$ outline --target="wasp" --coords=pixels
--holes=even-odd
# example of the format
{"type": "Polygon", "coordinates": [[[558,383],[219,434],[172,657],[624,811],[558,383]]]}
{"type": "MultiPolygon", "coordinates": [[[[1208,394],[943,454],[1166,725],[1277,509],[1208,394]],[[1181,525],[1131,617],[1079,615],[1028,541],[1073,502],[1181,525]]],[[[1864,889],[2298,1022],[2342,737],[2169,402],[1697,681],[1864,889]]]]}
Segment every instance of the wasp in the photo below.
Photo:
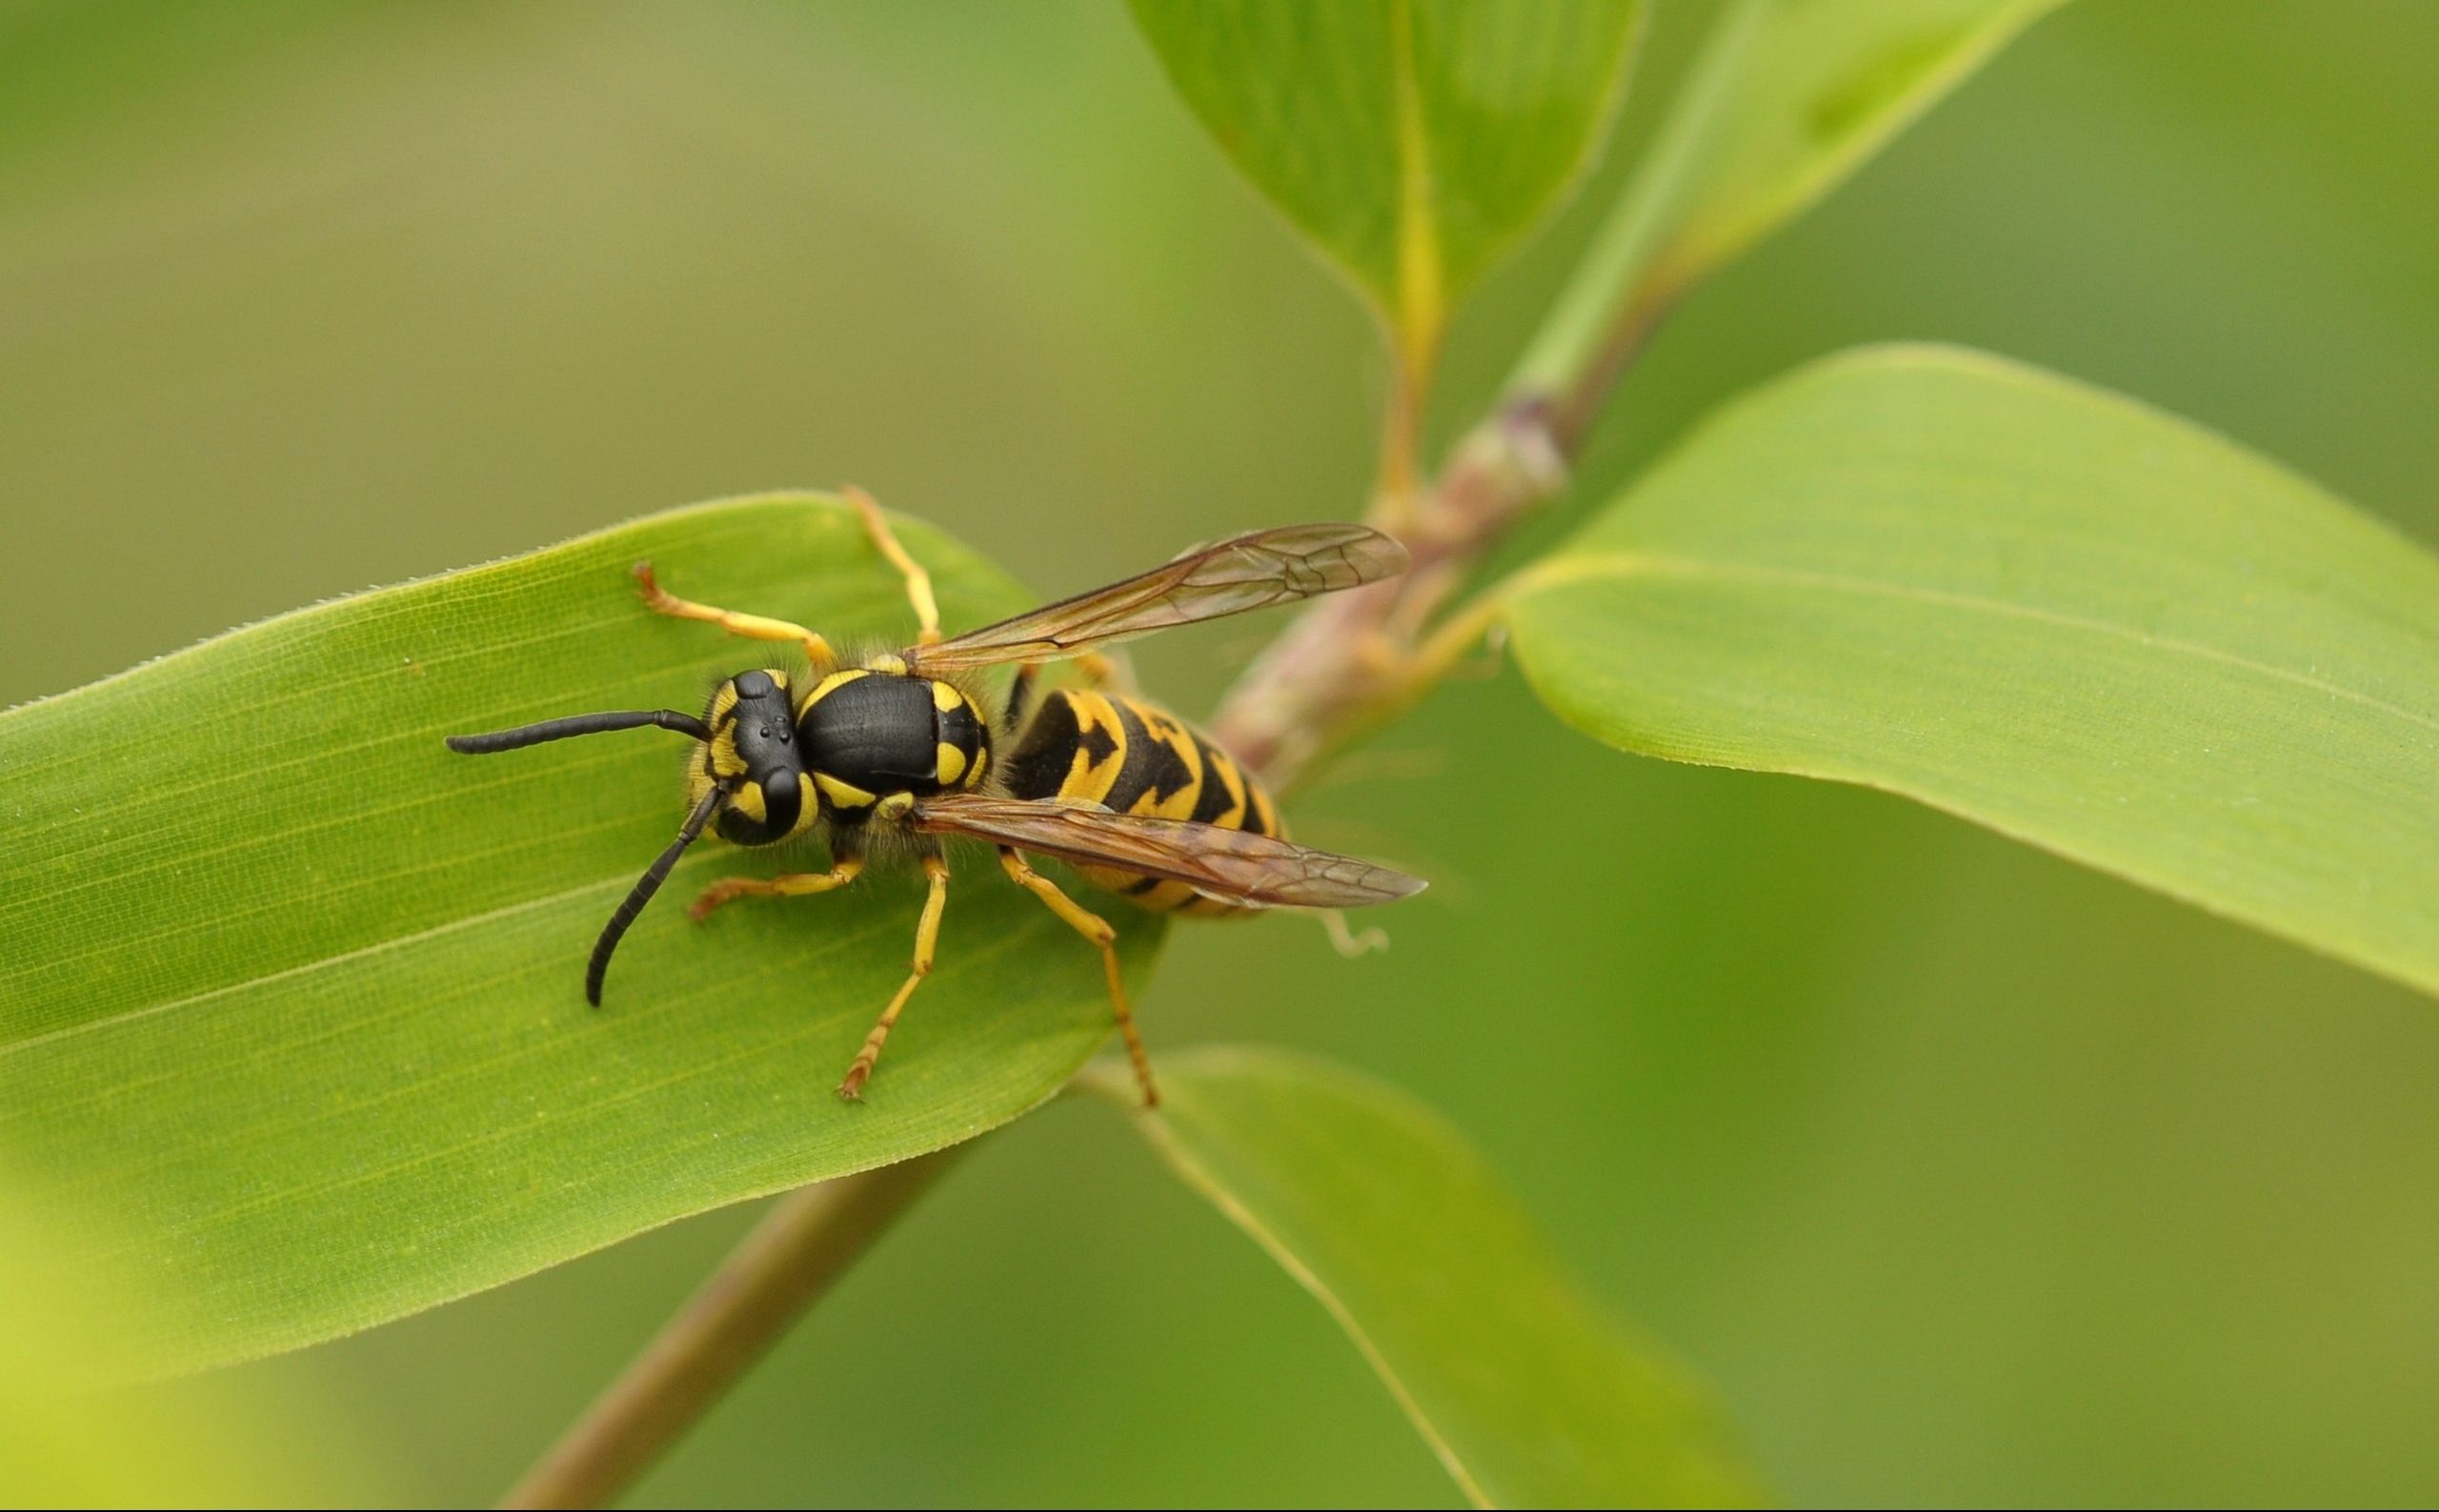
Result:
{"type": "Polygon", "coordinates": [[[882,1010],[837,1091],[857,1100],[899,1016],[933,965],[951,875],[941,840],[960,836],[996,846],[1001,870],[1101,953],[1111,1002],[1147,1107],[1158,1105],[1157,1088],[1120,977],[1114,928],[1030,864],[1028,856],[1054,857],[1137,908],[1199,917],[1239,917],[1272,907],[1333,910],[1385,902],[1421,891],[1422,880],[1373,863],[1292,843],[1262,783],[1209,737],[1152,702],[1104,689],[1114,669],[1099,650],[1158,631],[1360,586],[1402,572],[1407,554],[1392,538],[1358,525],[1314,524],[1260,531],[1190,551],[1156,569],[946,639],[928,573],[905,550],[869,494],[847,492],[876,550],[901,576],[919,627],[914,646],[858,658],[842,657],[819,633],[796,623],[690,601],[666,591],[646,562],[634,569],[648,609],[748,638],[800,646],[810,671],[753,668],[720,681],[700,716],[672,710],[588,713],[446,741],[458,754],[490,755],[564,738],[653,726],[696,741],[685,768],[689,809],[675,840],[647,868],[600,932],[587,966],[585,996],[596,1009],[615,948],[688,849],[709,830],[737,846],[762,847],[817,833],[828,842],[829,869],[714,882],[690,908],[695,918],[737,898],[811,897],[853,884],[875,855],[913,854],[929,881],[908,978],[882,1010]],[[1039,669],[1059,660],[1076,661],[1083,682],[1036,694],[1039,669]],[[1015,663],[1018,673],[998,708],[975,677],[982,669],[1015,663]]]}

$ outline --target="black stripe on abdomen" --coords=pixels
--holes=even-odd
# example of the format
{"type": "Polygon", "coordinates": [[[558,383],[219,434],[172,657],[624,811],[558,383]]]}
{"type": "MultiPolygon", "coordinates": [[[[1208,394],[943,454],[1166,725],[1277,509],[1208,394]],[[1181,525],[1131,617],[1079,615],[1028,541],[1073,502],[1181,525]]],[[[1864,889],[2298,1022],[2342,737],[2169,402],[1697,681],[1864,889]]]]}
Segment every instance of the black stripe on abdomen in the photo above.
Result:
{"type": "Polygon", "coordinates": [[[1018,744],[1001,759],[1000,776],[1012,797],[1040,800],[1058,796],[1071,770],[1082,735],[1075,709],[1063,693],[1055,693],[1038,707],[1021,730],[1018,744]]]}
{"type": "Polygon", "coordinates": [[[1103,802],[1111,809],[1122,813],[1131,812],[1147,793],[1156,803],[1166,800],[1196,781],[1197,774],[1172,745],[1148,728],[1139,706],[1133,699],[1114,696],[1109,699],[1124,729],[1126,740],[1125,759],[1103,802]]]}
{"type": "Polygon", "coordinates": [[[1191,817],[1194,821],[1238,828],[1248,806],[1247,778],[1233,758],[1197,732],[1195,736],[1200,749],[1203,785],[1191,817]]]}

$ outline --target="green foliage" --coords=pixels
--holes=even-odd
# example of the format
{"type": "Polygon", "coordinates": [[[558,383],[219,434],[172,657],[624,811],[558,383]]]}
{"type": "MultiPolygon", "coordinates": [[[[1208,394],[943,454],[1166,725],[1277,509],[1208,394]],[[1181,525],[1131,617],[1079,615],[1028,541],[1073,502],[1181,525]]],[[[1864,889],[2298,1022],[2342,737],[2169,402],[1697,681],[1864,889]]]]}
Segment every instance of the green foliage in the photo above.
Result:
{"type": "Polygon", "coordinates": [[[142,1366],[155,1305],[85,1267],[63,1264],[59,1234],[13,1181],[0,1186],[0,1502],[11,1506],[241,1505],[327,1505],[393,1502],[362,1465],[361,1449],[314,1403],[254,1382],[231,1383],[209,1400],[184,1408],[142,1393],[102,1390],[112,1377],[142,1366]]]}
{"type": "MultiPolygon", "coordinates": [[[[883,881],[819,902],[735,909],[694,931],[676,903],[737,858],[698,851],[626,949],[603,1018],[578,1006],[584,945],[675,818],[676,744],[646,734],[471,763],[441,752],[440,735],[606,705],[692,705],[714,674],[775,656],[643,614],[621,569],[650,554],[688,595],[796,616],[843,636],[904,633],[897,584],[834,502],[776,495],[681,511],[506,563],[303,611],[0,719],[12,793],[0,906],[0,1137],[71,1237],[7,1246],[13,1290],[49,1299],[104,1274],[178,1300],[99,1347],[73,1305],[36,1308],[0,1341],[0,1382],[26,1483],[65,1498],[141,1496],[108,1452],[122,1428],[26,1388],[61,1370],[148,1373],[263,1354],[393,1318],[717,1204],[968,1139],[1052,1096],[1106,1033],[1095,963],[1050,916],[994,879],[957,891],[942,959],[862,1108],[826,1091],[905,966],[913,896],[883,881]]],[[[2439,738],[2421,699],[2439,671],[2439,564],[2315,489],[2207,434],[2108,395],[1966,353],[1895,348],[1817,365],[1731,408],[1499,602],[1534,687],[1570,722],[1630,751],[1886,787],[2398,978],[2439,991],[2439,806],[2424,778],[2439,738]]],[[[1760,1487],[1702,1392],[1588,1301],[1483,1161],[1427,1110],[1347,1072],[1269,1053],[1210,1050],[1166,1060],[1167,1108],[1137,1122],[1183,1179],[1253,1237],[1340,1322],[1466,1493],[1484,1504],[1745,1502],[1760,1487]]],[[[1457,301],[1564,195],[1609,119],[1642,14],[1637,0],[1355,0],[1336,5],[1133,0],[1168,76],[1235,164],[1383,314],[1411,384],[1425,373],[1457,301]]],[[[1520,379],[1564,391],[1708,274],[1809,207],[2058,0],[1733,1],[1520,379]]],[[[956,619],[1022,604],[1013,584],[934,535],[916,534],[956,619]]],[[[173,1436],[164,1463],[209,1482],[228,1469],[173,1436]]],[[[1131,1080],[1095,1072],[1086,1083],[1131,1105],[1131,1080]]],[[[1138,924],[1129,954],[1140,970],[1159,932],[1138,924]]]]}
{"type": "Polygon", "coordinates": [[[1320,6],[1286,0],[1132,0],[1135,17],[1180,94],[1245,176],[1378,306],[1413,365],[1424,365],[1447,313],[1485,270],[1546,212],[1589,158],[1620,91],[1643,8],[1639,0],[1353,0],[1320,6]]]}
{"type": "Polygon", "coordinates": [[[2425,988],[2439,991],[2439,560],[2307,482],[2207,433],[2111,394],[1971,353],[1896,347],[1824,361],[1761,391],[1718,416],[1522,583],[1509,609],[1519,661],[1545,701],[1574,724],[1623,748],[1673,758],[1838,778],[1904,794],[2425,988]]]}
{"type": "MultiPolygon", "coordinates": [[[[492,1285],[707,1207],[912,1156],[975,1136],[1048,1098],[1104,1037],[1109,1013],[1096,956],[986,863],[966,862],[947,911],[939,966],[907,1012],[863,1105],[842,1105],[831,1090],[908,965],[917,893],[884,878],[816,899],[737,903],[697,927],[681,905],[716,875],[804,867],[818,852],[747,859],[713,841],[695,848],[619,952],[601,1014],[587,1011],[580,978],[594,933],[680,818],[682,738],[647,729],[474,759],[448,753],[442,736],[606,707],[697,706],[717,675],[789,654],[646,613],[626,569],[649,556],[677,591],[879,640],[912,632],[898,579],[834,500],[773,495],[676,511],[512,560],[300,611],[0,718],[0,762],[11,775],[0,847],[0,1147],[61,1206],[125,1215],[87,1225],[77,1256],[107,1253],[184,1306],[153,1332],[147,1362],[164,1370],[262,1354],[356,1329],[492,1285]]],[[[911,529],[952,622],[976,622],[1026,602],[1017,586],[929,530],[911,529]]],[[[1146,966],[1158,936],[1127,917],[1129,960],[1146,966]]]]}
{"type": "MultiPolygon", "coordinates": [[[[1761,1491],[1706,1401],[1652,1345],[1627,1335],[1588,1300],[1498,1176],[1446,1121],[1394,1088],[1322,1061],[1271,1051],[1211,1046],[1164,1058],[1162,1110],[1136,1121],[1179,1175],[1273,1256],[1343,1327],[1468,1495],[1484,1506],[1750,1504],[1761,1491]]],[[[1132,1079],[1119,1070],[1097,1068],[1087,1082],[1120,1106],[1133,1106],[1132,1079]]]]}
{"type": "MultiPolygon", "coordinates": [[[[610,500],[688,496],[705,476],[917,477],[927,510],[983,531],[1057,496],[1062,542],[1149,534],[1142,480],[1166,476],[1159,534],[1215,535],[1355,466],[1360,438],[1316,429],[1355,353],[1271,261],[1276,236],[1187,202],[1179,133],[1140,130],[1141,49],[1097,7],[944,25],[921,9],[554,7],[504,27],[479,8],[301,8],[36,4],[0,22],[0,282],[9,288],[12,496],[10,681],[49,689],[265,605],[581,528],[610,500]],[[1208,367],[1251,322],[1257,384],[1208,367]],[[1124,134],[1126,172],[1073,171],[1124,134]]],[[[1534,980],[1531,1096],[1483,1092],[1468,1122],[1512,1162],[1571,1159],[1582,1259],[1623,1235],[1634,1298],[1729,1376],[1747,1420],[1802,1501],[2044,1499],[2413,1497],[2431,1382],[2398,1332],[2431,1312],[2426,1023],[2400,996],[1934,825],[1857,803],[1629,763],[1613,792],[1542,723],[1461,697],[1424,716],[1448,772],[1320,805],[1317,833],[1372,803],[1383,848],[1437,846],[1448,930],[1407,929],[1358,991],[1394,995],[1399,1038],[1381,1045],[1294,928],[1237,931],[1221,971],[1163,980],[1155,1021],[1280,1025],[1394,1058],[1419,1082],[1479,1087],[1479,1009],[1522,969],[1534,980]],[[1565,889],[1524,860],[1557,846],[1582,856],[1565,889]]],[[[2119,373],[2339,475],[2427,534],[2432,291],[2421,269],[2419,15],[2350,6],[2270,38],[2195,5],[2086,7],[1948,151],[1912,154],[1653,376],[1651,423],[1718,373],[1789,362],[1821,340],[1821,281],[1841,282],[1835,325],[1977,330],[2083,372],[2119,373]]],[[[1369,1501],[1412,1461],[1330,1411],[1243,1453],[1250,1414],[1209,1412],[1150,1454],[1099,1453],[1151,1348],[1204,1345],[1133,1419],[1180,1410],[1176,1376],[1282,1421],[1340,1397],[1291,1339],[1210,1345],[1172,1283],[1181,1241],[1011,1244],[964,1207],[904,1235],[863,1292],[703,1435],[654,1501],[877,1500],[1031,1486],[1037,1498],[1314,1483],[1369,1501]],[[987,1338],[944,1296],[1031,1297],[987,1338]],[[988,1419],[944,1446],[910,1391],[988,1419]],[[1105,1297],[1122,1327],[1062,1327],[1057,1296],[1105,1297]],[[808,1420],[859,1452],[804,1459],[808,1420]]],[[[2039,7],[1725,0],[1719,32],[1540,356],[1608,338],[1814,202],[2039,7]]],[[[638,1296],[676,1294],[716,1224],[389,1337],[255,1372],[334,1382],[460,1502],[482,1493],[598,1382],[638,1296]]],[[[231,1077],[266,1123],[372,1119],[357,1169],[473,1159],[463,1143],[514,1120],[415,1131],[376,1151],[386,1108],[250,1069],[294,1036],[352,1035],[360,1003],[314,1001],[293,1019],[76,1063],[91,1108],[0,1114],[10,1142],[54,1139],[45,1209],[127,1188],[121,1233],[190,1242],[170,1160],[276,1195],[286,1150],[191,1112],[184,1078],[231,1077]]],[[[133,876],[34,875],[7,822],[14,902],[0,911],[0,1032],[168,942],[197,988],[184,923],[236,914],[228,948],[286,952],[321,900],[274,929],[188,872],[224,789],[142,807],[187,779],[192,719],[165,756],[147,726],[77,729],[102,771],[70,839],[133,876]],[[20,924],[71,907],[88,958],[12,979],[20,924]]],[[[451,979],[529,1031],[628,1049],[636,997],[765,961],[865,903],[828,898],[691,937],[665,904],[629,952],[603,1021],[577,1007],[572,979],[598,915],[675,817],[667,757],[641,733],[606,775],[555,752],[458,766],[452,783],[585,772],[597,788],[500,805],[482,841],[550,841],[569,803],[633,826],[574,879],[595,887],[501,983],[451,979]]],[[[52,1389],[91,1343],[55,1322],[38,1241],[0,1212],[0,1440],[112,1479],[32,1481],[0,1468],[9,1491],[156,1500],[223,1483],[169,1418],[109,1434],[52,1389]]],[[[1744,718],[1819,713],[1824,743],[1853,743],[1847,687],[1803,705],[1824,646],[1799,593],[1656,628],[1645,591],[1616,651],[1623,701],[1744,718]],[[1716,639],[1718,682],[1627,654],[1716,639]]],[[[446,1001],[425,1045],[402,1037],[431,1004],[376,1006],[365,1077],[444,1064],[452,1038],[500,1032],[446,1001]]],[[[1068,1175],[1008,1163],[986,1210],[1058,1234],[1106,1205],[1068,1175]]],[[[676,1212],[701,1200],[636,1121],[532,1177],[543,1196],[643,1158],[676,1212]]],[[[818,1105],[854,1014],[746,1067],[818,1105]]],[[[1885,646],[1879,688],[1954,669],[1944,630],[1885,646]]],[[[2122,825],[2141,740],[2066,816],[2122,825]]],[[[871,989],[893,981],[911,896],[871,913],[871,989]]],[[[49,799],[0,720],[0,818],[49,799]]],[[[2198,788],[2257,774],[2242,745],[2185,759],[2198,788]]],[[[658,1127],[699,1148],[735,1110],[665,1107],[658,1127]]],[[[426,844],[373,810],[353,822],[411,871],[426,844]]],[[[943,973],[995,916],[960,887],[943,973]]],[[[392,1249],[473,1243],[435,1205],[392,1249]]],[[[695,630],[685,682],[751,653],[695,630]]],[[[183,1429],[252,1449],[261,1426],[204,1413],[183,1429]]],[[[344,1273],[386,1256],[323,1242],[298,1261],[344,1273]]],[[[1522,612],[1602,623],[1603,605],[1554,594],[1522,612]]],[[[777,1021],[802,1023],[796,990],[748,978],[777,1021]]],[[[210,1407],[252,1378],[221,1374],[180,1388],[210,1407]]],[[[1909,756],[1958,732],[1908,710],[1909,756]]],[[[471,1221],[520,1245],[514,1215],[477,1201],[471,1221]]],[[[197,1273],[225,1300],[248,1295],[207,1249],[197,1273]]],[[[917,1053],[918,1007],[875,1095],[917,1053]]],[[[514,1061],[477,1120],[515,1107],[514,1061]]],[[[870,622],[904,625],[877,577],[870,622]]],[[[326,834],[292,847],[311,882],[326,834]]]]}
{"type": "Polygon", "coordinates": [[[1633,177],[1551,322],[1522,366],[1528,383],[1557,387],[1620,322],[1644,322],[1709,274],[1824,197],[1925,111],[1965,80],[2017,33],[2064,0],[1873,0],[1867,4],[1825,4],[1813,0],[1729,0],[1633,177]]]}

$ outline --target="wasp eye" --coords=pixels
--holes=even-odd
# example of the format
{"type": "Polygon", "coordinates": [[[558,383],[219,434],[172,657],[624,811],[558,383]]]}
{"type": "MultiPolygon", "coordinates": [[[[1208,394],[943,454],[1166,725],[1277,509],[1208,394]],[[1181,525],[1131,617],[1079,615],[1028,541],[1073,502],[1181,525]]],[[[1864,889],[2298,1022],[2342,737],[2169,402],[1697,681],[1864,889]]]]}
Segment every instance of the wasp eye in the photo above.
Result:
{"type": "Polygon", "coordinates": [[[764,725],[759,728],[759,737],[766,739],[771,738],[773,734],[771,727],[764,725]]]}

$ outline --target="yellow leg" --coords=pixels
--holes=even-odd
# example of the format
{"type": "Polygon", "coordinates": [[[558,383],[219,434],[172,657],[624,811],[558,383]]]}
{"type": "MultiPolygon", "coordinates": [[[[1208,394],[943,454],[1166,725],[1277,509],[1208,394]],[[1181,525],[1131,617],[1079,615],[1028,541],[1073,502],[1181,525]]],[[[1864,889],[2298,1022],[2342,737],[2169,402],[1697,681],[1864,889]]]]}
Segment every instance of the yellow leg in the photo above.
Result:
{"type": "Polygon", "coordinates": [[[1378,927],[1369,927],[1359,933],[1350,928],[1342,910],[1327,909],[1318,911],[1333,946],[1341,957],[1355,958],[1375,951],[1383,951],[1388,948],[1389,939],[1385,932],[1378,927]]]}
{"type": "Polygon", "coordinates": [[[876,500],[861,489],[850,485],[841,491],[860,514],[867,533],[882,554],[904,577],[907,595],[918,618],[917,645],[934,645],[941,639],[938,610],[928,572],[908,554],[892,531],[876,500]]]}
{"type": "Polygon", "coordinates": [[[940,857],[924,857],[922,864],[931,888],[918,923],[911,973],[879,1017],[837,1089],[838,1096],[851,1100],[859,1100],[862,1087],[871,1077],[886,1038],[909,998],[932,968],[949,877],[947,865],[940,857]]]}
{"type": "Polygon", "coordinates": [[[638,562],[633,571],[642,588],[646,605],[653,612],[679,618],[714,623],[734,635],[767,641],[799,641],[816,669],[834,667],[837,658],[823,635],[792,622],[720,609],[677,597],[659,587],[650,562],[638,562]]]}
{"type": "Polygon", "coordinates": [[[706,888],[688,908],[689,916],[698,921],[706,917],[712,911],[741,897],[799,897],[819,894],[848,885],[859,876],[865,862],[858,856],[840,858],[828,873],[782,874],[767,879],[735,877],[722,879],[706,888]]]}
{"type": "Polygon", "coordinates": [[[1002,866],[1010,878],[1032,893],[1101,953],[1116,1021],[1125,1042],[1146,1109],[1159,1107],[1159,1099],[1147,1054],[1139,1037],[1122,984],[1113,927],[1104,919],[1073,901],[1056,884],[1034,870],[1017,852],[1004,848],[999,852],[1002,866]]]}

